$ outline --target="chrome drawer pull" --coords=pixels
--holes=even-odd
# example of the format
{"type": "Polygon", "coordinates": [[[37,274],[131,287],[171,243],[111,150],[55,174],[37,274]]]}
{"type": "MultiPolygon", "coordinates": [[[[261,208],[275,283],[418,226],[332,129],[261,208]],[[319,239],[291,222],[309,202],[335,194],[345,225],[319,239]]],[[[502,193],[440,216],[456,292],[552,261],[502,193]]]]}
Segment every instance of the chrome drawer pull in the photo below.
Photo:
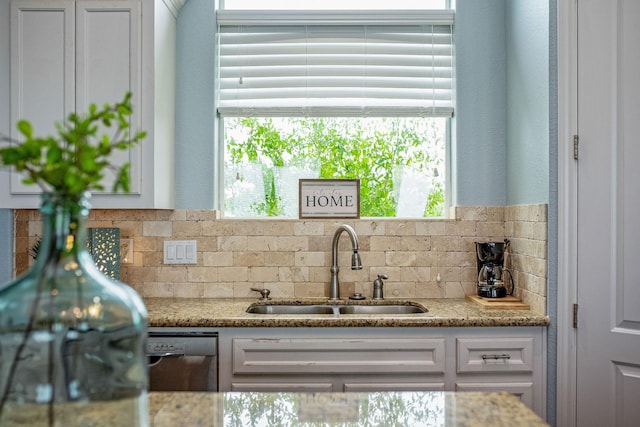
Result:
{"type": "Polygon", "coordinates": [[[495,354],[489,355],[483,354],[482,357],[483,360],[489,360],[508,359],[506,360],[510,359],[510,355],[508,354],[495,354]]]}

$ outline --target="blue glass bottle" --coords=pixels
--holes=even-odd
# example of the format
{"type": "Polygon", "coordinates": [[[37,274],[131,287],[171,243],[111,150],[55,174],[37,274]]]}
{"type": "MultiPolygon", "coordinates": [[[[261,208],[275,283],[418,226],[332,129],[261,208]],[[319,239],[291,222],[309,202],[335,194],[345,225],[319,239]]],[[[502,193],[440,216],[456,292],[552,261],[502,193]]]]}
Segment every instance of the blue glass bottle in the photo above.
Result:
{"type": "Polygon", "coordinates": [[[46,192],[41,206],[43,233],[35,264],[22,276],[0,288],[0,425],[109,425],[147,426],[147,366],[144,348],[147,323],[146,309],[139,295],[129,286],[109,278],[97,269],[86,247],[87,220],[90,209],[90,194],[86,193],[77,200],[46,192]]]}

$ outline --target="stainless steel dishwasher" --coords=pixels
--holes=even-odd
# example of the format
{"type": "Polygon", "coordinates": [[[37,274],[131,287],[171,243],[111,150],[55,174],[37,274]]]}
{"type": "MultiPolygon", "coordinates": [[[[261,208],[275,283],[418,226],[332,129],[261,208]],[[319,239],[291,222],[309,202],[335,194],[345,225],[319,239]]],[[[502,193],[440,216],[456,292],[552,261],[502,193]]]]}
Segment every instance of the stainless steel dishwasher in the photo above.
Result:
{"type": "Polygon", "coordinates": [[[146,350],[149,361],[149,391],[218,391],[217,332],[200,331],[196,328],[149,328],[146,350]]]}

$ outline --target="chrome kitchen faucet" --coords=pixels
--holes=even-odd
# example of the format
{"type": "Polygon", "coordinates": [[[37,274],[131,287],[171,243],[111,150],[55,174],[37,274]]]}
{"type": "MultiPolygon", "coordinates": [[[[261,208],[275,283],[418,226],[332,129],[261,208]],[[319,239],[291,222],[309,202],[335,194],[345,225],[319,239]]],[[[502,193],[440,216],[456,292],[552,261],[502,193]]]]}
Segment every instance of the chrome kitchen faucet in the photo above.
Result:
{"type": "Polygon", "coordinates": [[[358,252],[359,250],[358,238],[354,229],[348,225],[344,224],[338,227],[333,236],[332,249],[332,259],[330,289],[330,300],[338,300],[340,297],[338,274],[339,270],[338,263],[338,243],[342,232],[347,232],[351,240],[353,252],[352,256],[351,269],[354,270],[359,270],[363,268],[360,256],[358,252]]]}

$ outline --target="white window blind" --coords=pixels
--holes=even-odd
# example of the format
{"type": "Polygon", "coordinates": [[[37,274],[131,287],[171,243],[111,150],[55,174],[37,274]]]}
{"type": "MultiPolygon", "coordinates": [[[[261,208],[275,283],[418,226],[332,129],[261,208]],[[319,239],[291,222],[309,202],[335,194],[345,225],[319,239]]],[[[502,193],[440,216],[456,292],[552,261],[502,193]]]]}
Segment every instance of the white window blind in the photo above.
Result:
{"type": "Polygon", "coordinates": [[[452,34],[454,10],[438,11],[264,11],[220,10],[217,15],[218,23],[219,72],[218,79],[219,113],[223,116],[429,116],[450,117],[453,113],[453,57],[452,34]]]}

